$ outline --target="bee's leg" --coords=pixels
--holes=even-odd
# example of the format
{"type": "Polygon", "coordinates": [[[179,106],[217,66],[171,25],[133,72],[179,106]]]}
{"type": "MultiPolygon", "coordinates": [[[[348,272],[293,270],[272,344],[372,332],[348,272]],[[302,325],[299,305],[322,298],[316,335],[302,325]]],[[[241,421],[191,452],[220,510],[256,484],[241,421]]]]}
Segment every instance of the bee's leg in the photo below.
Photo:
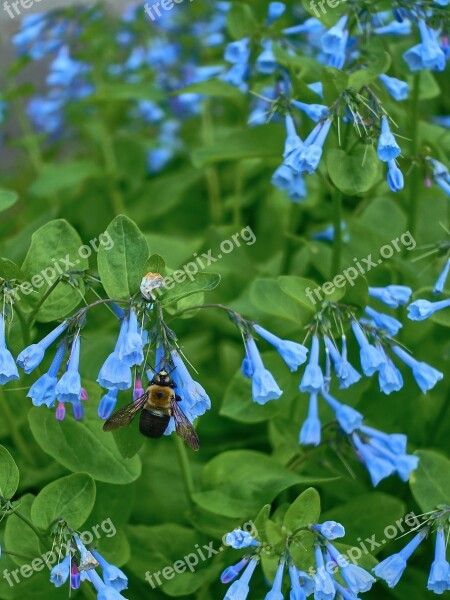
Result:
{"type": "Polygon", "coordinates": [[[176,402],[181,402],[182,400],[182,398],[177,394],[175,394],[175,398],[176,402]]]}

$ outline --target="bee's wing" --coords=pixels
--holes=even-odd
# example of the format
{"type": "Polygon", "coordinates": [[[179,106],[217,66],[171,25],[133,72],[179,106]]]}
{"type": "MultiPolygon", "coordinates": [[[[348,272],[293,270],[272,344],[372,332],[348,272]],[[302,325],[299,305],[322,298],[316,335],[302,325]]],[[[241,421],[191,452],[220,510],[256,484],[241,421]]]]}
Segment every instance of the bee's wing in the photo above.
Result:
{"type": "Polygon", "coordinates": [[[147,391],[138,399],[115,412],[103,425],[103,431],[110,431],[129,425],[136,415],[144,406],[148,396],[147,391]]]}
{"type": "Polygon", "coordinates": [[[175,423],[176,432],[193,450],[197,451],[199,448],[199,440],[196,432],[191,423],[181,409],[178,404],[176,400],[172,400],[171,405],[172,413],[175,423]]]}

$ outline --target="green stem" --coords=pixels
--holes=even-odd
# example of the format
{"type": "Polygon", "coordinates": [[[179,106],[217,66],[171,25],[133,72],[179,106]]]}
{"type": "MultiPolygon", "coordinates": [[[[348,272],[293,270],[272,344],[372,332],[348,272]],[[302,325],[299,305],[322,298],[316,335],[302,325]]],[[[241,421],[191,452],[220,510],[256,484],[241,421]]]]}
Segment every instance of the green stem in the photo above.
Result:
{"type": "Polygon", "coordinates": [[[342,219],[342,191],[336,190],[333,196],[333,216],[334,236],[330,278],[331,279],[340,272],[341,265],[342,243],[342,231],[341,227],[342,219]]]}
{"type": "MultiPolygon", "coordinates": [[[[208,190],[209,209],[212,221],[214,225],[219,225],[222,220],[222,209],[221,200],[220,183],[217,169],[214,165],[210,167],[207,167],[205,172],[208,190]]],[[[214,140],[209,100],[205,100],[202,115],[202,125],[203,141],[206,147],[210,145],[214,142],[214,140]]]]}
{"type": "Polygon", "coordinates": [[[27,324],[30,329],[33,324],[35,316],[36,316],[39,310],[43,304],[54,290],[61,280],[61,276],[58,276],[56,280],[53,283],[46,291],[34,309],[30,314],[27,320],[27,324]]]}
{"type": "Polygon", "coordinates": [[[19,519],[20,519],[32,530],[40,540],[46,544],[47,544],[48,540],[46,536],[37,528],[35,526],[30,519],[17,510],[13,510],[12,514],[16,515],[19,519]]]}
{"type": "MultiPolygon", "coordinates": [[[[414,77],[411,106],[411,119],[410,123],[411,127],[411,157],[414,160],[418,153],[418,135],[419,111],[420,71],[414,77]]],[[[414,237],[417,226],[419,193],[418,195],[419,182],[417,168],[412,168],[409,184],[410,185],[409,194],[409,207],[408,224],[409,230],[414,237]]]]}
{"type": "Polygon", "coordinates": [[[115,215],[126,214],[123,196],[117,186],[118,165],[111,136],[106,126],[104,124],[101,128],[101,137],[100,141],[107,174],[110,184],[110,190],[112,203],[115,215]]]}
{"type": "Polygon", "coordinates": [[[29,446],[26,440],[23,436],[17,424],[17,420],[11,411],[3,388],[0,388],[0,412],[2,412],[7,426],[8,432],[17,448],[23,457],[33,466],[39,466],[34,452],[29,446]]]}
{"type": "Polygon", "coordinates": [[[184,485],[188,502],[192,509],[193,505],[192,496],[195,490],[194,485],[192,474],[190,467],[189,460],[184,442],[177,436],[173,436],[175,440],[176,448],[181,471],[184,485]]]}

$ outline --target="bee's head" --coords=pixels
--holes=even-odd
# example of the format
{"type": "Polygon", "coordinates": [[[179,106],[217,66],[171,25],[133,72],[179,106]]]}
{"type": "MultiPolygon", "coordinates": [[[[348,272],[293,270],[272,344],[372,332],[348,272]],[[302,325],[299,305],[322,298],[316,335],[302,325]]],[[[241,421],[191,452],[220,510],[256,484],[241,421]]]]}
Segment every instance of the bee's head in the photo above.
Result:
{"type": "Polygon", "coordinates": [[[164,370],[163,370],[158,373],[155,373],[155,374],[152,380],[152,383],[156,385],[167,386],[173,386],[173,380],[171,376],[164,370]]]}

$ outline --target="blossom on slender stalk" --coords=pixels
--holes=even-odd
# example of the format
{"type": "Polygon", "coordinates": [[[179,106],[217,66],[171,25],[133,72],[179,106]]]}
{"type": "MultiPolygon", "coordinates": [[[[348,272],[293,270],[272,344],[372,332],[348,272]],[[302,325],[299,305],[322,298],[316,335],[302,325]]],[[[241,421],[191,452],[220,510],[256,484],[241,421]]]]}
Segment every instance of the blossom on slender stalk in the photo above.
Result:
{"type": "Polygon", "coordinates": [[[276,336],[259,325],[254,323],[254,328],[257,333],[275,348],[292,372],[295,372],[298,368],[301,365],[306,361],[308,350],[304,345],[288,340],[284,340],[276,336]]]}
{"type": "Polygon", "coordinates": [[[325,521],[324,523],[311,525],[309,528],[314,531],[318,531],[322,536],[329,540],[334,540],[345,536],[345,530],[343,526],[339,523],[335,521],[325,521]]]}
{"type": "Polygon", "coordinates": [[[262,45],[263,45],[263,52],[257,57],[256,62],[256,67],[258,72],[267,75],[273,74],[275,72],[277,65],[275,57],[272,48],[272,40],[265,40],[262,45]]]}
{"type": "Polygon", "coordinates": [[[342,352],[340,355],[333,342],[329,337],[325,335],[324,338],[326,349],[329,353],[333,362],[335,372],[339,382],[340,389],[346,389],[361,379],[361,375],[356,370],[349,362],[347,358],[347,344],[345,335],[342,336],[342,352]]]}
{"type": "Polygon", "coordinates": [[[398,157],[401,152],[400,148],[397,143],[393,134],[390,129],[388,118],[384,114],[381,119],[381,134],[379,138],[378,145],[377,153],[379,158],[384,162],[388,162],[398,157]]]}
{"type": "Polygon", "coordinates": [[[326,401],[333,410],[340,426],[348,435],[361,427],[363,420],[363,415],[353,408],[339,402],[329,394],[322,391],[322,395],[326,401]]]}
{"type": "Polygon", "coordinates": [[[230,532],[225,536],[225,541],[226,545],[230,546],[235,549],[241,549],[254,546],[255,547],[259,545],[259,543],[249,532],[239,529],[237,529],[230,532]]]}
{"type": "Polygon", "coordinates": [[[129,367],[142,364],[144,360],[143,349],[143,339],[142,334],[139,330],[139,326],[135,310],[131,310],[128,319],[127,318],[128,327],[121,346],[119,350],[119,359],[125,363],[129,367]]]}
{"type": "Polygon", "coordinates": [[[272,586],[271,590],[265,596],[264,600],[284,600],[284,596],[281,592],[285,563],[282,559],[278,565],[274,580],[272,586]]]}
{"type": "Polygon", "coordinates": [[[378,77],[383,84],[388,92],[394,100],[399,101],[407,99],[409,94],[409,85],[405,82],[394,77],[391,77],[385,74],[383,74],[378,77]]]}
{"type": "Polygon", "coordinates": [[[446,63],[446,57],[438,42],[439,32],[434,30],[426,24],[424,20],[419,18],[418,21],[418,26],[421,36],[422,42],[412,47],[403,54],[403,57],[411,71],[415,72],[426,69],[433,71],[444,71],[446,63]]]}
{"type": "Polygon", "coordinates": [[[437,530],[435,546],[435,556],[431,568],[427,584],[427,589],[437,594],[443,594],[445,591],[450,590],[450,565],[446,559],[446,541],[443,527],[439,526],[437,530]]]}
{"type": "Polygon", "coordinates": [[[281,396],[282,392],[271,373],[265,368],[254,339],[252,336],[248,336],[245,341],[246,355],[251,364],[252,380],[252,397],[255,402],[262,405],[271,400],[277,399],[281,396]]]}
{"type": "Polygon", "coordinates": [[[374,568],[372,570],[375,575],[386,582],[390,588],[393,588],[399,581],[407,565],[408,560],[423,540],[428,534],[429,528],[425,527],[415,535],[415,537],[399,552],[383,560],[374,568]]]}
{"type": "Polygon", "coordinates": [[[431,302],[427,300],[423,299],[419,299],[415,301],[408,306],[408,318],[414,321],[421,321],[427,319],[435,313],[444,309],[450,307],[450,298],[448,299],[436,302],[431,302]]]}
{"type": "Polygon", "coordinates": [[[402,323],[393,317],[389,315],[379,312],[375,310],[368,305],[365,309],[365,313],[372,319],[376,327],[380,329],[385,330],[391,336],[397,335],[398,331],[403,327],[402,323]]]}
{"type": "Polygon", "coordinates": [[[325,566],[324,559],[321,548],[318,544],[315,544],[314,553],[315,551],[316,571],[314,577],[315,588],[314,595],[315,600],[332,600],[335,598],[336,592],[332,579],[325,566]]]}
{"type": "Polygon", "coordinates": [[[109,418],[113,413],[117,403],[117,399],[119,391],[118,389],[109,390],[101,399],[98,406],[98,415],[100,418],[105,420],[109,418]]]}
{"type": "Polygon", "coordinates": [[[55,390],[57,399],[61,402],[65,403],[69,402],[74,404],[80,402],[81,396],[81,377],[79,372],[80,350],[80,335],[78,331],[73,342],[67,366],[67,369],[58,382],[55,390]]]}
{"type": "Polygon", "coordinates": [[[120,600],[126,598],[121,595],[119,591],[118,591],[112,587],[106,585],[102,580],[98,574],[94,569],[90,569],[87,573],[88,577],[94,586],[97,592],[97,600],[120,600]]]}
{"type": "Polygon", "coordinates": [[[20,353],[17,359],[17,364],[24,370],[26,374],[30,374],[43,360],[45,352],[52,343],[67,329],[68,321],[64,321],[38,343],[30,345],[20,353]]]}
{"type": "Polygon", "coordinates": [[[223,600],[246,600],[248,596],[249,592],[249,583],[258,563],[257,559],[252,559],[248,564],[245,569],[240,578],[236,581],[229,587],[225,596],[223,600]]]}
{"type": "Polygon", "coordinates": [[[358,565],[349,563],[345,557],[336,549],[334,545],[327,541],[326,547],[332,559],[340,566],[340,572],[347,586],[353,594],[363,593],[369,591],[376,579],[367,571],[358,565]]]}
{"type": "Polygon", "coordinates": [[[398,167],[394,158],[393,160],[389,160],[388,165],[387,182],[391,191],[396,192],[401,191],[404,187],[404,179],[403,175],[401,171],[398,167]]]}
{"type": "Polygon", "coordinates": [[[353,320],[351,324],[352,329],[360,348],[360,360],[363,373],[367,376],[373,375],[381,366],[385,361],[384,357],[377,348],[369,343],[363,331],[357,321],[353,320]]]}
{"type": "Polygon", "coordinates": [[[97,381],[101,386],[109,390],[115,389],[120,390],[130,389],[132,382],[132,377],[131,368],[120,359],[120,352],[128,330],[128,321],[123,318],[121,325],[119,334],[114,351],[110,354],[101,368],[98,376],[97,381]]]}
{"type": "Polygon", "coordinates": [[[191,418],[193,419],[204,414],[211,406],[211,402],[209,397],[203,387],[193,379],[189,372],[180,355],[176,350],[172,350],[171,356],[176,372],[178,378],[181,382],[181,388],[179,392],[183,399],[184,405],[187,409],[191,418]]]}
{"type": "Polygon", "coordinates": [[[311,393],[309,402],[308,415],[302,426],[299,437],[299,443],[305,445],[312,445],[316,446],[320,444],[321,438],[321,424],[318,415],[318,404],[317,393],[311,393]]]}
{"type": "Polygon", "coordinates": [[[318,335],[314,335],[312,339],[309,361],[305,369],[299,388],[301,392],[316,393],[322,390],[324,383],[324,377],[319,362],[319,354],[320,348],[318,335]]]}
{"type": "Polygon", "coordinates": [[[291,103],[294,106],[305,113],[310,119],[316,123],[329,117],[330,115],[328,107],[324,105],[316,104],[309,104],[296,100],[292,100],[291,103]]]}
{"type": "Polygon", "coordinates": [[[344,16],[339,19],[339,22],[326,32],[322,38],[322,47],[324,52],[328,54],[333,54],[341,52],[345,49],[348,37],[348,31],[346,28],[348,20],[348,16],[344,16]]]}
{"type": "Polygon", "coordinates": [[[450,271],[450,257],[446,262],[434,286],[433,290],[433,294],[436,295],[442,294],[450,271]]]}
{"type": "Polygon", "coordinates": [[[380,390],[384,393],[388,395],[394,391],[399,391],[403,386],[403,379],[401,373],[384,350],[380,343],[377,343],[376,346],[385,359],[378,371],[378,375],[380,390]]]}
{"type": "Polygon", "coordinates": [[[17,367],[13,357],[6,344],[5,327],[5,321],[3,315],[0,313],[0,384],[2,385],[14,380],[19,380],[19,375],[17,367]]]}
{"type": "Polygon", "coordinates": [[[405,305],[409,302],[412,292],[411,288],[406,286],[394,285],[389,285],[385,287],[369,287],[369,295],[374,298],[379,300],[391,308],[396,308],[405,305]]]}
{"type": "Polygon", "coordinates": [[[425,362],[421,362],[415,359],[409,354],[397,345],[393,345],[392,350],[412,371],[413,376],[423,393],[425,393],[434,387],[438,381],[443,380],[443,373],[432,367],[425,362]]]}
{"type": "Polygon", "coordinates": [[[246,567],[250,559],[249,557],[245,557],[234,565],[227,567],[222,573],[220,578],[221,582],[225,584],[230,583],[236,579],[244,568],[246,567]]]}
{"type": "Polygon", "coordinates": [[[31,398],[34,406],[40,406],[44,404],[50,408],[54,405],[56,398],[56,394],[57,376],[63,361],[66,350],[66,345],[63,343],[58,346],[56,354],[47,372],[40,377],[30,388],[27,394],[27,397],[31,398]]]}
{"type": "Polygon", "coordinates": [[[54,584],[56,587],[60,587],[65,584],[68,579],[70,574],[71,564],[71,557],[69,553],[64,559],[53,567],[50,573],[50,582],[54,584]]]}
{"type": "Polygon", "coordinates": [[[286,5],[282,2],[277,1],[273,1],[269,3],[268,12],[268,24],[270,24],[274,21],[280,18],[284,13],[286,9],[286,5]]]}
{"type": "Polygon", "coordinates": [[[109,563],[100,553],[95,550],[92,550],[92,554],[99,564],[102,569],[102,577],[105,584],[113,588],[119,592],[127,588],[128,586],[128,579],[121,569],[109,563]]]}

